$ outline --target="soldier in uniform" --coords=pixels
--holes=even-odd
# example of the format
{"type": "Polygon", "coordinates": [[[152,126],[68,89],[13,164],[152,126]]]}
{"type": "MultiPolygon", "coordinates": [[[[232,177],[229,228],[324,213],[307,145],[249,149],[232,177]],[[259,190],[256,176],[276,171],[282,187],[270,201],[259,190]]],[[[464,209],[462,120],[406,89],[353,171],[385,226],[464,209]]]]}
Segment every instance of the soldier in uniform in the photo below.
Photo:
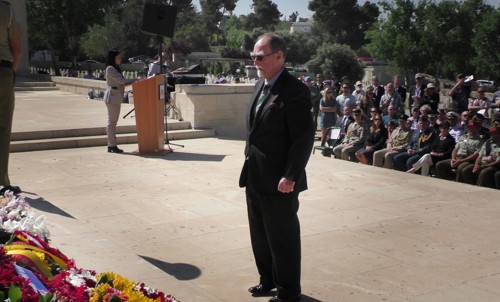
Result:
{"type": "Polygon", "coordinates": [[[15,77],[15,72],[20,62],[22,54],[22,44],[21,29],[14,13],[13,9],[9,3],[5,1],[0,1],[0,195],[8,190],[18,195],[21,191],[20,187],[11,184],[8,173],[8,169],[11,134],[15,101],[14,87],[15,77]]]}
{"type": "Polygon", "coordinates": [[[336,158],[340,159],[353,161],[357,161],[355,154],[355,152],[364,146],[365,140],[367,135],[365,127],[362,122],[362,117],[360,109],[353,109],[354,122],[350,123],[348,127],[347,132],[342,141],[340,145],[336,146],[333,150],[336,158]]]}

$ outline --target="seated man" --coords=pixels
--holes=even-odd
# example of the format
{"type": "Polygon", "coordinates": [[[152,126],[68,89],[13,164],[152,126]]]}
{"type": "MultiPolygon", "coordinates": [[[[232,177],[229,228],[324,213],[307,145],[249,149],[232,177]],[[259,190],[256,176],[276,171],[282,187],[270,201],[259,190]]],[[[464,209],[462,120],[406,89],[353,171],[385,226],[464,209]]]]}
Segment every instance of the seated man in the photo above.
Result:
{"type": "Polygon", "coordinates": [[[495,179],[494,179],[496,172],[500,171],[500,120],[494,122],[492,127],[490,128],[491,138],[484,143],[481,148],[478,156],[473,166],[469,165],[462,170],[463,179],[466,183],[473,184],[484,187],[495,188],[495,179]]]}
{"type": "Polygon", "coordinates": [[[387,168],[392,169],[393,167],[393,157],[400,152],[406,151],[411,135],[411,131],[409,130],[407,120],[408,120],[408,116],[404,114],[399,117],[399,126],[391,133],[387,142],[386,148],[376,151],[373,155],[373,165],[375,166],[387,168]]]}
{"type": "Polygon", "coordinates": [[[362,123],[362,117],[360,109],[354,109],[353,112],[354,118],[354,122],[350,123],[348,127],[347,132],[340,145],[336,146],[333,150],[336,158],[339,159],[354,161],[357,161],[355,154],[355,152],[364,146],[365,140],[367,135],[365,129],[364,125],[362,123]]]}
{"type": "Polygon", "coordinates": [[[399,117],[398,112],[397,112],[395,107],[391,105],[389,105],[387,109],[388,113],[388,114],[382,116],[384,124],[387,128],[388,123],[391,121],[398,121],[399,117]]]}
{"type": "Polygon", "coordinates": [[[451,159],[448,159],[440,161],[436,164],[436,177],[450,180],[454,177],[456,181],[463,182],[462,173],[462,169],[469,165],[473,165],[478,155],[478,153],[484,141],[479,134],[480,120],[474,116],[468,123],[468,132],[460,138],[452,152],[451,159]],[[456,173],[453,173],[452,169],[456,169],[456,173]]]}
{"type": "Polygon", "coordinates": [[[406,171],[411,169],[414,163],[415,163],[425,154],[429,153],[430,147],[437,136],[436,134],[430,126],[429,121],[427,116],[421,116],[419,123],[419,131],[414,132],[410,141],[409,148],[406,152],[402,152],[394,156],[394,169],[401,171],[406,171]]]}

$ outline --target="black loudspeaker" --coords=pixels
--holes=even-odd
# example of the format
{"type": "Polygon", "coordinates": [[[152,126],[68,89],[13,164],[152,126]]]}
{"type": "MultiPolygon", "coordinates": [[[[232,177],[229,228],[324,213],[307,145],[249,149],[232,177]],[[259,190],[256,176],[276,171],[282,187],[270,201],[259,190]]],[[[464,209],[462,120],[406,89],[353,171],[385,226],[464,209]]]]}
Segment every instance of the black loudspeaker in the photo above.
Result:
{"type": "Polygon", "coordinates": [[[146,3],[144,7],[144,11],[141,30],[148,33],[159,35],[172,38],[174,34],[174,30],[177,12],[177,7],[158,4],[146,3]]]}

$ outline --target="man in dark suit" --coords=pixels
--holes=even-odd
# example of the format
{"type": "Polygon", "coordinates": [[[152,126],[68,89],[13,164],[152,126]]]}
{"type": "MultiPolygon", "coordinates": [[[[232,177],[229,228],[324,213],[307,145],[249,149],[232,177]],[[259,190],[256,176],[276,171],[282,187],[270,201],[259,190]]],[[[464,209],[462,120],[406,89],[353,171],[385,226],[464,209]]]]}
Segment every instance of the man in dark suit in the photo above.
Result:
{"type": "Polygon", "coordinates": [[[240,187],[246,187],[246,198],[252,247],[260,279],[259,284],[248,289],[253,296],[269,296],[272,289],[277,288],[277,294],[269,302],[291,302],[300,301],[301,287],[300,282],[301,260],[300,228],[297,213],[299,206],[298,194],[307,188],[305,168],[311,152],[314,141],[314,130],[308,88],[284,69],[286,47],[283,38],[273,33],[267,33],[258,38],[251,55],[261,78],[256,84],[247,118],[247,137],[245,151],[245,163],[242,170],[239,183],[240,187]]]}

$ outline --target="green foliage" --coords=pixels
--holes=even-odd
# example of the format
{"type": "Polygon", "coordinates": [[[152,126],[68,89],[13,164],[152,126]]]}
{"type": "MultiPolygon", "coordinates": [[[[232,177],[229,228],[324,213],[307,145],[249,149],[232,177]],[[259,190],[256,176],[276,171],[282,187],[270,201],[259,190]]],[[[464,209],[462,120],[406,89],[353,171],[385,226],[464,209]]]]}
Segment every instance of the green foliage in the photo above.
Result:
{"type": "Polygon", "coordinates": [[[245,33],[243,30],[235,28],[231,28],[230,30],[229,28],[226,38],[226,46],[231,48],[240,49],[243,47],[245,33]]]}
{"type": "Polygon", "coordinates": [[[357,59],[357,57],[353,50],[347,45],[333,44],[324,44],[319,47],[316,54],[306,64],[310,73],[323,73],[327,79],[335,75],[339,78],[346,76],[351,79],[362,79],[364,75],[364,70],[362,65],[357,59]]]}
{"type": "Polygon", "coordinates": [[[384,2],[380,3],[386,17],[378,22],[374,28],[366,33],[366,38],[371,42],[366,46],[372,55],[382,59],[389,60],[396,65],[405,68],[407,73],[424,72],[443,77],[453,78],[457,72],[468,73],[479,72],[486,77],[498,78],[498,69],[491,66],[498,66],[498,55],[500,30],[498,12],[482,0],[466,0],[462,2],[454,0],[447,0],[436,2],[429,0],[421,0],[416,3],[409,0],[396,0],[391,3],[384,2]]]}
{"type": "Polygon", "coordinates": [[[9,301],[12,302],[20,302],[22,297],[22,292],[20,288],[16,286],[12,285],[9,288],[8,293],[9,301]]]}
{"type": "Polygon", "coordinates": [[[309,10],[314,11],[313,18],[315,22],[314,26],[318,28],[323,37],[322,38],[336,43],[349,45],[354,49],[358,49],[365,44],[365,40],[364,35],[365,31],[371,27],[377,19],[379,15],[379,9],[375,3],[366,2],[361,6],[357,5],[357,0],[338,0],[334,1],[314,0],[310,0],[308,6],[309,10]]]}
{"type": "Polygon", "coordinates": [[[293,66],[305,64],[308,60],[316,54],[316,51],[320,44],[317,40],[308,33],[297,33],[291,34],[287,33],[283,33],[283,36],[286,42],[287,48],[286,61],[291,63],[293,66]]]}
{"type": "Polygon", "coordinates": [[[253,0],[252,8],[255,12],[248,15],[245,21],[245,29],[250,30],[257,27],[261,27],[269,31],[274,31],[279,22],[282,15],[279,11],[277,5],[270,0],[253,0]]]}

